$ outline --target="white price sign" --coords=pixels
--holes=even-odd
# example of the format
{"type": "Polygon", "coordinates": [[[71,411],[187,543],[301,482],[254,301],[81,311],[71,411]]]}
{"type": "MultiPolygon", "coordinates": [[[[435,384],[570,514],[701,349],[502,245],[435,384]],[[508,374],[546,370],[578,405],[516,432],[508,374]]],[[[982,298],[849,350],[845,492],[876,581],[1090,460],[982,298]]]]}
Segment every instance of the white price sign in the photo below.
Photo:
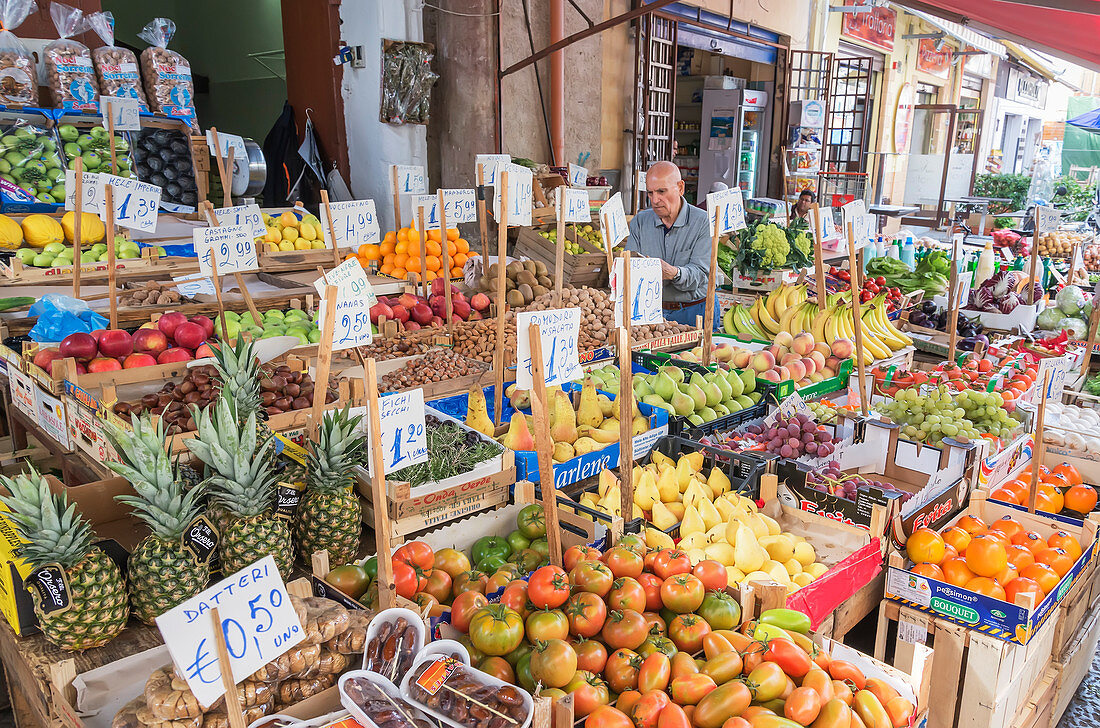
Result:
{"type": "Polygon", "coordinates": [[[182,296],[209,295],[217,295],[211,278],[200,273],[176,277],[172,278],[176,284],[176,288],[182,296]]]}
{"type": "Polygon", "coordinates": [[[857,249],[862,248],[874,236],[877,218],[867,213],[866,205],[863,200],[856,200],[845,205],[841,208],[844,239],[847,240],[847,231],[850,223],[853,230],[853,239],[857,249]]]}
{"type": "MultiPolygon", "coordinates": [[[[361,346],[369,345],[372,341],[372,327],[370,317],[370,308],[372,304],[365,298],[344,299],[338,294],[336,299],[332,346],[333,351],[339,351],[361,346]]],[[[323,299],[318,324],[322,332],[332,303],[323,299]]]]}
{"type": "Polygon", "coordinates": [[[821,207],[818,211],[818,228],[817,233],[819,242],[837,240],[843,237],[840,230],[837,229],[833,215],[833,208],[829,207],[821,207]]]}
{"type": "Polygon", "coordinates": [[[707,194],[707,204],[709,219],[709,232],[713,234],[716,220],[718,220],[718,231],[720,235],[726,234],[746,227],[744,202],[741,190],[737,187],[707,194]]]}
{"type": "MultiPolygon", "coordinates": [[[[220,154],[223,158],[227,158],[230,147],[234,149],[234,161],[247,161],[247,153],[244,140],[241,136],[219,131],[217,135],[218,139],[217,147],[220,147],[220,154]]],[[[208,130],[206,134],[207,144],[211,150],[215,149],[214,136],[212,131],[208,130]]]]}
{"type": "Polygon", "coordinates": [[[541,311],[518,312],[516,316],[517,336],[517,388],[529,390],[532,386],[532,360],[529,329],[532,324],[539,326],[545,382],[546,386],[558,385],[581,378],[583,374],[579,361],[578,344],[581,310],[576,308],[541,311]]]}
{"type": "Polygon", "coordinates": [[[184,678],[198,702],[208,707],[225,693],[220,668],[211,613],[214,608],[219,609],[220,626],[230,660],[233,682],[240,682],[267,663],[277,658],[305,639],[305,632],[293,607],[273,557],[269,555],[226,578],[159,616],[156,621],[177,670],[184,678]]]}
{"type": "Polygon", "coordinates": [[[412,196],[412,207],[417,216],[414,221],[419,226],[422,215],[424,229],[440,229],[440,216],[438,206],[438,197],[433,194],[420,194],[412,196]]]}
{"type": "Polygon", "coordinates": [[[561,217],[563,222],[572,223],[591,223],[590,199],[586,190],[563,187],[558,188],[559,202],[562,206],[561,217]]]}
{"type": "MultiPolygon", "coordinates": [[[[630,275],[631,299],[630,323],[634,325],[659,324],[664,322],[662,310],[663,282],[660,260],[655,258],[632,257],[630,275]]],[[[614,320],[616,326],[622,321],[623,283],[623,257],[615,258],[614,263],[611,286],[615,303],[614,320]]]]}
{"type": "Polygon", "coordinates": [[[328,209],[332,215],[332,229],[334,230],[336,247],[357,249],[359,245],[367,243],[381,243],[381,237],[374,200],[364,200],[337,202],[330,202],[328,206],[320,205],[320,219],[325,237],[329,236],[328,209]]]}
{"type": "Polygon", "coordinates": [[[571,187],[586,187],[589,173],[587,168],[569,162],[568,169],[568,182],[571,187]]]}
{"type": "Polygon", "coordinates": [[[193,231],[194,248],[199,259],[200,273],[205,276],[213,276],[212,260],[217,262],[217,274],[224,275],[230,273],[250,271],[259,268],[258,264],[255,244],[250,232],[244,225],[199,228],[193,231]]]}
{"type": "Polygon", "coordinates": [[[475,175],[474,180],[479,179],[477,174],[480,169],[482,184],[485,186],[496,186],[496,180],[497,170],[500,164],[507,164],[512,160],[509,154],[477,154],[475,160],[475,175]]]}
{"type": "Polygon", "coordinates": [[[115,131],[137,131],[141,130],[140,119],[140,102],[136,97],[124,96],[120,97],[100,96],[100,109],[104,128],[111,128],[108,122],[110,118],[115,131]]]}
{"type": "Polygon", "coordinates": [[[628,236],[629,231],[621,196],[617,191],[611,198],[600,207],[599,215],[602,237],[609,250],[618,246],[628,236]]]}
{"type": "Polygon", "coordinates": [[[1060,218],[1061,212],[1054,208],[1043,206],[1037,206],[1035,211],[1036,219],[1036,232],[1040,235],[1050,232],[1056,231],[1060,223],[1060,218]]]}
{"type": "MultiPolygon", "coordinates": [[[[158,219],[158,212],[162,191],[162,187],[132,179],[119,177],[102,172],[101,177],[102,185],[110,185],[113,190],[113,200],[116,225],[123,227],[149,232],[155,232],[158,219]]],[[[101,218],[106,219],[106,210],[99,212],[101,218]]]]}
{"type": "MultiPolygon", "coordinates": [[[[504,221],[511,226],[531,226],[531,219],[533,200],[533,175],[530,169],[521,165],[510,163],[502,163],[497,168],[496,179],[502,179],[501,174],[507,171],[508,195],[508,209],[504,221]]],[[[502,219],[500,211],[501,195],[500,184],[494,187],[494,198],[493,203],[494,217],[498,220],[502,219]]]]}
{"type": "MultiPolygon", "coordinates": [[[[82,197],[81,206],[82,212],[94,214],[103,214],[103,183],[99,173],[82,172],[82,197]]],[[[75,211],[76,205],[76,175],[74,170],[68,169],[65,173],[65,187],[66,191],[65,210],[70,211],[75,211]]]]}
{"type": "Polygon", "coordinates": [[[1036,380],[1037,389],[1041,389],[1047,372],[1050,371],[1050,381],[1044,395],[1047,400],[1061,402],[1061,397],[1070,367],[1070,360],[1065,356],[1060,357],[1050,357],[1040,360],[1036,380]]]}
{"type": "Polygon", "coordinates": [[[249,230],[254,238],[263,237],[266,233],[266,227],[264,223],[262,213],[258,205],[252,204],[214,209],[215,217],[220,225],[242,226],[249,230]]]}
{"type": "Polygon", "coordinates": [[[407,466],[428,461],[424,405],[422,389],[414,389],[409,391],[392,393],[379,397],[379,410],[384,461],[384,473],[388,475],[407,466]]]}
{"type": "Polygon", "coordinates": [[[352,257],[326,273],[324,277],[318,279],[313,283],[319,294],[323,298],[328,285],[336,286],[340,299],[352,299],[365,298],[371,307],[378,302],[360,261],[357,257],[352,257]]]}
{"type": "Polygon", "coordinates": [[[460,223],[469,223],[477,221],[477,200],[475,190],[471,189],[442,189],[444,209],[448,225],[456,225],[460,223]]]}
{"type": "Polygon", "coordinates": [[[396,186],[395,191],[401,194],[422,194],[427,192],[427,181],[425,167],[416,165],[391,165],[391,169],[396,173],[396,186]]]}

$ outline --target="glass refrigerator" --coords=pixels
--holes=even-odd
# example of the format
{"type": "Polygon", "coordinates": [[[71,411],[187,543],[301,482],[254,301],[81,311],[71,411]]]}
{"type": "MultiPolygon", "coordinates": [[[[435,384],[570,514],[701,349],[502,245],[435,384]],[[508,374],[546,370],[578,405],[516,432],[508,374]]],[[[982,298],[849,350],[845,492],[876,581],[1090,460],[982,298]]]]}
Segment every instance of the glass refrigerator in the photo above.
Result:
{"type": "Polygon", "coordinates": [[[722,182],[730,188],[740,187],[746,200],[754,196],[766,187],[766,164],[760,162],[768,147],[767,127],[769,95],[766,91],[746,89],[727,90],[721,89],[705,89],[703,95],[699,172],[699,199],[703,200],[715,182],[722,182]]]}

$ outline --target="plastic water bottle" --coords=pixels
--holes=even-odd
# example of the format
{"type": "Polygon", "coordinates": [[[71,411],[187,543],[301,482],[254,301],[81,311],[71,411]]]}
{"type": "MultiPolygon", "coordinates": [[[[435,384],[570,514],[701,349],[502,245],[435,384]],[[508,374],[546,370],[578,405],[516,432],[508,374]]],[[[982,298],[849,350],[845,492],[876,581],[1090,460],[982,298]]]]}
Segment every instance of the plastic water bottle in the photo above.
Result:
{"type": "Polygon", "coordinates": [[[866,242],[863,250],[864,260],[864,272],[866,275],[871,260],[877,257],[877,250],[875,242],[871,237],[866,242]]]}
{"type": "Polygon", "coordinates": [[[901,256],[901,260],[907,264],[911,268],[915,268],[915,246],[912,234],[907,234],[902,249],[901,256]]]}

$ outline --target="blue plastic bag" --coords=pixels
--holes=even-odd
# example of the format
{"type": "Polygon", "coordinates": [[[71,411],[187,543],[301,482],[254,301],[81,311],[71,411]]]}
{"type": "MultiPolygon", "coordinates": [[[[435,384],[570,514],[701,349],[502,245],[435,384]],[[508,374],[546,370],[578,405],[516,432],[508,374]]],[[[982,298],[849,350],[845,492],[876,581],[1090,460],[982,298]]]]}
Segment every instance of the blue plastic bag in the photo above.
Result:
{"type": "Polygon", "coordinates": [[[29,316],[38,316],[38,321],[29,333],[31,339],[37,342],[55,342],[60,341],[70,334],[77,332],[89,333],[95,330],[108,328],[109,320],[92,310],[86,302],[66,295],[56,294],[47,294],[29,308],[29,316]]]}

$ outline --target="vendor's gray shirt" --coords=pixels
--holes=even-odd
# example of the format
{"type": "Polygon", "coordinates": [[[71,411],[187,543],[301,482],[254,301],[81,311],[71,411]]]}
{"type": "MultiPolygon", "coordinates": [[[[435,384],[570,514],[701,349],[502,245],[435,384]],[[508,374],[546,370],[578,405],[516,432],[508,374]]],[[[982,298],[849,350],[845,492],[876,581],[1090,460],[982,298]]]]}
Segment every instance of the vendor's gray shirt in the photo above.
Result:
{"type": "Polygon", "coordinates": [[[663,300],[671,302],[694,302],[706,297],[711,250],[708,215],[704,210],[691,205],[681,198],[681,209],[671,228],[666,228],[652,209],[641,210],[631,221],[625,249],[650,257],[660,258],[679,269],[678,273],[673,279],[664,281],[663,300]]]}

